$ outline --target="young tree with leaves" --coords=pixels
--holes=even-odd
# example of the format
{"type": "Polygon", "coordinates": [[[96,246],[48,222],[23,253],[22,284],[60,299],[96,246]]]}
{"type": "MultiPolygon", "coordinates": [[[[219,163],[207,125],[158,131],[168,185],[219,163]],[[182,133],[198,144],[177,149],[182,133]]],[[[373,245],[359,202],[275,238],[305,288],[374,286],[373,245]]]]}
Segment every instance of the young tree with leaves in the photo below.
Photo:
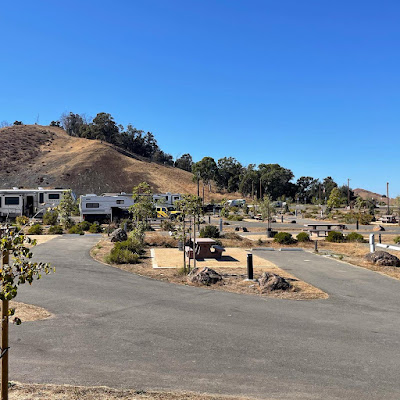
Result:
{"type": "Polygon", "coordinates": [[[72,193],[70,189],[69,191],[65,192],[64,193],[62,198],[59,204],[56,208],[59,215],[61,224],[66,228],[70,227],[72,223],[71,216],[75,208],[75,202],[72,196],[72,193]]]}

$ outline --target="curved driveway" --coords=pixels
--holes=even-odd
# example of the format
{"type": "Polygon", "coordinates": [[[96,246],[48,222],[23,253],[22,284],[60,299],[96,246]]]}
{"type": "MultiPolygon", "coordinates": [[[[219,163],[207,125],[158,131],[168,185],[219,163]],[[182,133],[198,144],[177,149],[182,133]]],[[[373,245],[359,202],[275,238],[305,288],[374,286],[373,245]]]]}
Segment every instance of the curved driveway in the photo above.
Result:
{"type": "Polygon", "coordinates": [[[400,335],[400,282],[372,272],[304,252],[256,252],[285,267],[291,272],[330,293],[328,300],[296,301],[260,298],[170,284],[137,276],[96,262],[89,257],[89,249],[99,240],[96,235],[74,236],[65,235],[37,247],[34,252],[38,260],[50,262],[57,267],[57,272],[21,290],[18,300],[42,306],[54,313],[55,317],[46,321],[30,322],[11,328],[10,379],[26,382],[61,383],[88,385],[103,385],[141,389],[183,390],[251,396],[267,399],[400,399],[400,335]]]}

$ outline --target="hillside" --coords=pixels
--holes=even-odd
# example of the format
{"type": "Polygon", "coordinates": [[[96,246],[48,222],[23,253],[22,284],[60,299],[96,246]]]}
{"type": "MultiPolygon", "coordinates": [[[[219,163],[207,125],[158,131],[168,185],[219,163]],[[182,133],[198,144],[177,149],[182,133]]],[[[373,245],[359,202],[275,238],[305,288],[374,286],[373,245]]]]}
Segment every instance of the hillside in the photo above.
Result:
{"type": "MultiPolygon", "coordinates": [[[[21,187],[60,187],[73,189],[76,194],[115,192],[125,191],[129,194],[134,186],[145,180],[151,185],[153,192],[172,192],[197,194],[197,186],[192,180],[192,174],[183,170],[133,158],[122,154],[111,145],[95,140],[90,140],[68,136],[62,129],[54,127],[31,125],[15,126],[0,129],[0,147],[2,151],[2,156],[0,162],[0,188],[21,187]]],[[[205,193],[206,201],[211,197],[216,199],[223,198],[222,194],[210,193],[206,188],[205,193]]]]}
{"type": "MultiPolygon", "coordinates": [[[[355,195],[359,196],[364,199],[376,199],[374,200],[385,202],[383,203],[387,204],[387,199],[386,195],[375,193],[364,189],[358,188],[356,189],[354,189],[354,191],[355,195]]],[[[391,197],[390,201],[392,205],[392,203],[393,199],[391,197]]]]}

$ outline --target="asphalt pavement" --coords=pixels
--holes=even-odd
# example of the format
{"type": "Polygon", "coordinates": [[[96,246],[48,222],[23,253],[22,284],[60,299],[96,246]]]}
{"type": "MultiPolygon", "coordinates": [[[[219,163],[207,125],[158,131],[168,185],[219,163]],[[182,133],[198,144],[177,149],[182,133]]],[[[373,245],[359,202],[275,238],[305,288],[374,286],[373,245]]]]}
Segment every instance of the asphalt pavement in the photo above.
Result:
{"type": "Polygon", "coordinates": [[[46,321],[26,322],[19,326],[12,326],[10,333],[10,379],[26,382],[90,385],[106,385],[119,388],[180,390],[250,396],[266,399],[382,399],[399,400],[400,334],[400,282],[379,274],[306,252],[257,251],[256,254],[273,261],[288,271],[328,292],[330,297],[324,300],[294,301],[235,294],[171,284],[142,277],[96,262],[89,256],[89,249],[99,240],[97,235],[66,235],[35,247],[35,259],[51,262],[57,269],[56,273],[21,288],[18,300],[44,307],[55,315],[46,321]]]}

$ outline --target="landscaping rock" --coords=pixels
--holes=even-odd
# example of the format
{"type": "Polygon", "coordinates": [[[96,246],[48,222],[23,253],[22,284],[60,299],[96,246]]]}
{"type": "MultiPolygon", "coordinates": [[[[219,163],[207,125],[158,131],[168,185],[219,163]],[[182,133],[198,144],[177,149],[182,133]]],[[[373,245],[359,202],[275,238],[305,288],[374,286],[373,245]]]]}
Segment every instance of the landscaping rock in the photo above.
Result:
{"type": "Polygon", "coordinates": [[[292,285],[284,278],[278,275],[272,273],[264,272],[260,278],[258,280],[260,287],[261,294],[262,293],[266,293],[277,290],[287,290],[291,289],[292,285]]]}
{"type": "Polygon", "coordinates": [[[243,232],[248,232],[248,229],[245,227],[242,228],[243,232]]]}
{"type": "Polygon", "coordinates": [[[110,236],[111,238],[111,242],[120,242],[124,241],[128,239],[128,235],[127,235],[126,231],[121,228],[118,228],[112,232],[110,236]]]}
{"type": "Polygon", "coordinates": [[[187,278],[188,281],[192,283],[197,283],[209,286],[209,285],[217,283],[223,280],[222,276],[218,273],[212,269],[207,267],[205,267],[202,269],[196,268],[192,270],[189,274],[187,278]]]}
{"type": "Polygon", "coordinates": [[[383,226],[379,225],[378,225],[374,227],[373,230],[374,231],[385,231],[385,228],[383,226]]]}
{"type": "Polygon", "coordinates": [[[369,253],[365,255],[366,260],[376,265],[385,266],[389,266],[400,267],[400,259],[397,257],[387,252],[383,251],[377,251],[373,253],[369,253]]]}

